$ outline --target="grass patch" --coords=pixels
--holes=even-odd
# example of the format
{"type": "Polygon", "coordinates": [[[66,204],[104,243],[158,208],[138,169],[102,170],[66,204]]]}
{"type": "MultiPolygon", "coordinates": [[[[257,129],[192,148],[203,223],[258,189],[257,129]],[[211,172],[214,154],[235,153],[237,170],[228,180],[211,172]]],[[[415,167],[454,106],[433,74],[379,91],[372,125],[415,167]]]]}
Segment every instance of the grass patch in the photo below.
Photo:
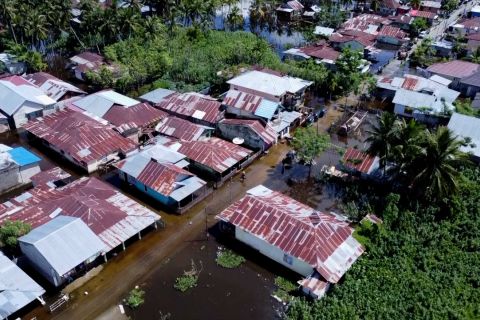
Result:
{"type": "Polygon", "coordinates": [[[176,278],[176,281],[174,285],[174,288],[182,292],[185,292],[190,289],[196,287],[198,282],[198,276],[196,275],[183,275],[181,276],[176,278]]]}
{"type": "Polygon", "coordinates": [[[294,298],[292,294],[297,290],[298,285],[282,277],[276,277],[274,281],[274,282],[277,287],[277,288],[273,293],[274,296],[276,296],[284,302],[288,303],[289,302],[293,300],[294,298]]]}
{"type": "Polygon", "coordinates": [[[188,290],[197,286],[199,275],[201,271],[204,268],[200,260],[200,270],[196,265],[195,263],[192,259],[191,264],[191,269],[186,271],[184,271],[183,275],[177,277],[174,286],[174,288],[182,292],[186,292],[188,290]]]}
{"type": "Polygon", "coordinates": [[[130,308],[135,309],[137,308],[144,303],[145,299],[144,301],[145,292],[137,287],[130,291],[128,296],[126,300],[126,303],[130,308]]]}
{"type": "Polygon", "coordinates": [[[227,268],[236,268],[246,261],[244,257],[236,254],[232,250],[219,248],[217,252],[217,254],[216,263],[222,267],[227,268]]]}

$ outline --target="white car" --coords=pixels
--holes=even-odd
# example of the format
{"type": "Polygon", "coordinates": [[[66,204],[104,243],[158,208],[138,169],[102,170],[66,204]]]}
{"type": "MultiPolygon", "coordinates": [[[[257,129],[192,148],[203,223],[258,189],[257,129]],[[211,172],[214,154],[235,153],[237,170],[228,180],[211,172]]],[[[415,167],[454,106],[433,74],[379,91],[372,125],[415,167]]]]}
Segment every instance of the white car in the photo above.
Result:
{"type": "Polygon", "coordinates": [[[423,39],[428,36],[428,32],[424,30],[425,31],[421,31],[419,34],[419,38],[423,39]]]}

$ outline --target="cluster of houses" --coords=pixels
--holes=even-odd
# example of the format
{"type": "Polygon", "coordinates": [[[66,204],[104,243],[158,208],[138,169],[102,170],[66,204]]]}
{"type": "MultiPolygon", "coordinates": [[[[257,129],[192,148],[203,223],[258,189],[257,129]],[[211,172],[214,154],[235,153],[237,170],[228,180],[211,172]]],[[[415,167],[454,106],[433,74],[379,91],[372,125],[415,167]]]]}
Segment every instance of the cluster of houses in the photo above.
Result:
{"type": "MultiPolygon", "coordinates": [[[[306,117],[303,102],[305,94],[311,82],[265,69],[252,68],[229,80],[230,89],[219,100],[196,92],[180,93],[165,89],[157,89],[134,99],[108,89],[89,94],[72,85],[46,73],[3,77],[0,81],[0,109],[5,130],[19,130],[40,148],[46,148],[87,174],[112,166],[128,191],[143,193],[161,208],[174,213],[182,213],[212,192],[212,188],[221,184],[289,134],[290,130],[301,123],[306,117]]],[[[54,287],[60,287],[70,282],[97,264],[105,261],[118,248],[125,249],[126,242],[141,235],[147,229],[156,228],[161,219],[158,214],[128,197],[105,182],[93,177],[74,178],[58,167],[44,171],[40,170],[41,158],[24,148],[0,145],[0,171],[2,192],[24,185],[33,185],[25,192],[0,204],[0,225],[7,221],[22,221],[32,226],[32,230],[18,239],[20,249],[28,263],[54,287]]],[[[3,279],[5,290],[16,290],[22,294],[1,293],[6,297],[9,308],[2,309],[2,317],[10,316],[24,306],[36,300],[43,302],[41,296],[45,291],[11,261],[2,256],[0,262],[5,265],[0,274],[0,279],[9,276],[6,271],[15,273],[15,279],[23,279],[18,286],[3,279]]],[[[96,55],[84,54],[74,59],[79,76],[103,63],[85,62],[96,55]]]]}
{"type": "MultiPolygon", "coordinates": [[[[370,8],[364,8],[364,12],[369,10],[369,13],[363,13],[351,17],[337,29],[320,26],[315,27],[314,34],[323,39],[314,44],[299,48],[292,48],[284,52],[285,57],[296,60],[313,59],[331,69],[335,69],[335,63],[344,48],[360,51],[364,54],[365,61],[361,67],[363,73],[369,70],[369,61],[375,61],[374,54],[383,45],[389,45],[401,48],[409,44],[410,38],[411,25],[415,19],[425,19],[428,25],[432,25],[437,20],[441,10],[441,1],[422,1],[419,8],[415,9],[410,6],[395,0],[382,0],[375,11],[370,8]]],[[[302,4],[295,0],[287,2],[276,10],[278,12],[287,13],[293,16],[301,16],[303,12],[313,15],[319,12],[319,8],[315,6],[309,9],[305,9],[302,4]]]]}

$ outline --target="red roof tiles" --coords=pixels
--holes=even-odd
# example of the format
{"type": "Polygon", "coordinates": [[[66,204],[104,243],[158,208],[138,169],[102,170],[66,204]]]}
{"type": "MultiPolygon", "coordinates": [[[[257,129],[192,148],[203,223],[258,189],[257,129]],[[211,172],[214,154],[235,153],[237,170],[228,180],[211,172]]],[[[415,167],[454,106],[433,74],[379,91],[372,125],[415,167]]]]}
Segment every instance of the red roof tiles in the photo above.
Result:
{"type": "Polygon", "coordinates": [[[181,116],[190,117],[214,124],[220,120],[223,116],[222,110],[220,112],[221,103],[211,97],[195,93],[175,93],[168,96],[163,100],[155,105],[157,107],[170,113],[181,116]]]}
{"type": "Polygon", "coordinates": [[[372,156],[358,150],[352,148],[348,148],[345,153],[342,160],[345,166],[351,169],[367,174],[371,172],[373,168],[375,161],[375,157],[372,156]]]}
{"type": "Polygon", "coordinates": [[[26,130],[35,136],[46,141],[55,147],[63,151],[79,162],[90,163],[100,160],[108,155],[114,154],[120,152],[125,154],[136,149],[137,145],[130,140],[122,136],[113,130],[113,128],[99,121],[94,119],[83,113],[67,108],[29,122],[24,126],[26,130]]]}
{"type": "Polygon", "coordinates": [[[257,237],[288,254],[311,265],[315,269],[329,282],[336,283],[363,252],[362,246],[352,237],[353,229],[345,222],[339,221],[335,216],[317,211],[289,197],[261,186],[249,190],[246,196],[232,204],[218,215],[217,219],[230,223],[242,230],[257,237]]]}
{"type": "Polygon", "coordinates": [[[113,105],[105,114],[103,118],[115,126],[118,131],[122,133],[123,132],[135,128],[145,128],[157,123],[162,119],[168,116],[168,114],[151,106],[149,103],[140,103],[138,104],[127,108],[117,105],[113,105]]]}

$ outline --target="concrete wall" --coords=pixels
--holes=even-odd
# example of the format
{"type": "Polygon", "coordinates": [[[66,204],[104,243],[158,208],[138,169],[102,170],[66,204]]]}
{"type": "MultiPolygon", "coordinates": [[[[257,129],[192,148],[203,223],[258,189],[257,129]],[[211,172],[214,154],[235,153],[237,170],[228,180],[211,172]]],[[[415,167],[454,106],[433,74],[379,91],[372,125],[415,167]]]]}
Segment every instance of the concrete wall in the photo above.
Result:
{"type": "Polygon", "coordinates": [[[235,237],[240,241],[252,247],[271,259],[296,272],[306,277],[312,274],[314,270],[309,264],[285,253],[277,247],[273,246],[267,242],[249,233],[248,233],[237,227],[235,227],[235,237]]]}
{"type": "Polygon", "coordinates": [[[267,150],[271,145],[266,144],[261,138],[261,137],[248,127],[240,125],[230,125],[219,123],[218,128],[222,137],[228,140],[231,140],[236,137],[240,137],[244,139],[244,144],[250,148],[257,150],[267,150]]]}
{"type": "Polygon", "coordinates": [[[17,165],[12,163],[10,163],[12,164],[8,167],[2,170],[0,170],[0,192],[3,192],[7,190],[11,189],[20,185],[19,174],[19,169],[17,165]]]}
{"type": "Polygon", "coordinates": [[[30,183],[31,181],[31,177],[41,172],[40,167],[38,163],[34,163],[32,164],[20,167],[19,174],[19,179],[21,183],[30,183]]]}

